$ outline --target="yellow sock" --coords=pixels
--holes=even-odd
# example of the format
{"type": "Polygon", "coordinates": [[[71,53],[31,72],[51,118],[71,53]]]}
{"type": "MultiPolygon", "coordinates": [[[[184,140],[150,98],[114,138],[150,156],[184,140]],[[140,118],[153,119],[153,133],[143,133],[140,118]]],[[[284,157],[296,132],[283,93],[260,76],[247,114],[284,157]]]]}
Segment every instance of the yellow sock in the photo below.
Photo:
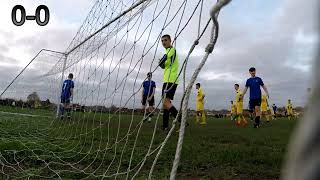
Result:
{"type": "Polygon", "coordinates": [[[206,124],[206,117],[205,113],[202,113],[202,124],[206,124]]]}
{"type": "Polygon", "coordinates": [[[197,125],[200,121],[200,117],[197,113],[196,118],[196,123],[197,125]]]}

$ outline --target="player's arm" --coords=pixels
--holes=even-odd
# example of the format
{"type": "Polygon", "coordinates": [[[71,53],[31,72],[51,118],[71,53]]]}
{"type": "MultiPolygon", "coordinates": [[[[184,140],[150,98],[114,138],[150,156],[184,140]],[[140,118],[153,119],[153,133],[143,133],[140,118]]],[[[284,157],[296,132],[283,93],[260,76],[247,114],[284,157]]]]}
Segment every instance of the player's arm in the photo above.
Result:
{"type": "Polygon", "coordinates": [[[72,98],[74,94],[74,92],[73,88],[70,88],[70,93],[72,98]]]}
{"type": "Polygon", "coordinates": [[[202,102],[204,100],[205,96],[205,94],[203,94],[202,97],[202,102]]]}
{"type": "Polygon", "coordinates": [[[155,87],[153,87],[153,90],[151,96],[149,98],[150,100],[153,96],[154,98],[155,91],[155,87]]]}
{"type": "Polygon", "coordinates": [[[144,87],[142,87],[141,94],[141,100],[143,98],[144,92],[144,87]]]}
{"type": "Polygon", "coordinates": [[[73,98],[74,94],[74,82],[72,81],[70,90],[71,98],[73,98]]]}
{"type": "Polygon", "coordinates": [[[262,87],[266,94],[269,99],[269,93],[267,88],[266,85],[263,85],[262,87]]]}
{"type": "Polygon", "coordinates": [[[259,79],[260,83],[259,81],[261,87],[262,87],[265,92],[267,96],[267,98],[269,98],[269,94],[268,90],[266,86],[260,77],[259,79]]]}
{"type": "Polygon", "coordinates": [[[244,88],[242,97],[244,97],[248,89],[248,87],[246,85],[245,88],[244,88]]]}

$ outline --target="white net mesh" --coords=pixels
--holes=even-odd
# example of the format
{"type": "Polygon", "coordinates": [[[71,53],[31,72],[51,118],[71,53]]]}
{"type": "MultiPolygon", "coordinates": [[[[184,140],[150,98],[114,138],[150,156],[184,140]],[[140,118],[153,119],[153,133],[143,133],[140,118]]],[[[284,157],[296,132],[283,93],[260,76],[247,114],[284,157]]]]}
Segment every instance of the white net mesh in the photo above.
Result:
{"type": "Polygon", "coordinates": [[[215,18],[221,7],[230,1],[219,1],[209,16],[209,9],[214,5],[212,1],[162,0],[130,0],[110,1],[97,0],[83,24],[64,53],[42,50],[30,64],[4,92],[1,97],[0,114],[1,118],[0,139],[7,145],[5,149],[0,149],[0,173],[2,177],[37,178],[61,178],[82,179],[119,178],[123,179],[140,178],[168,178],[174,160],[171,178],[175,177],[180,155],[188,102],[184,101],[186,107],[182,112],[182,121],[179,142],[175,139],[169,140],[175,124],[175,120],[169,134],[159,131],[161,115],[161,100],[162,72],[158,67],[158,60],[165,52],[160,43],[161,36],[166,33],[171,35],[181,61],[180,75],[196,45],[205,46],[207,42],[199,41],[206,32],[211,34],[210,42],[203,59],[193,76],[186,80],[189,85],[185,91],[180,85],[175,103],[179,110],[183,100],[181,96],[183,91],[185,100],[188,99],[192,85],[216,42],[218,31],[218,25],[215,18]],[[146,111],[141,109],[141,86],[146,77],[147,72],[153,72],[154,81],[157,82],[156,101],[152,123],[145,123],[146,111]],[[70,120],[57,118],[56,113],[59,109],[62,81],[66,79],[69,73],[73,73],[75,86],[70,120]],[[167,141],[175,141],[174,147],[165,147],[167,141]],[[212,27],[212,32],[206,31],[209,23],[212,27]],[[175,159],[174,157],[176,146],[178,146],[175,159]],[[212,22],[209,17],[214,17],[212,22]]]}

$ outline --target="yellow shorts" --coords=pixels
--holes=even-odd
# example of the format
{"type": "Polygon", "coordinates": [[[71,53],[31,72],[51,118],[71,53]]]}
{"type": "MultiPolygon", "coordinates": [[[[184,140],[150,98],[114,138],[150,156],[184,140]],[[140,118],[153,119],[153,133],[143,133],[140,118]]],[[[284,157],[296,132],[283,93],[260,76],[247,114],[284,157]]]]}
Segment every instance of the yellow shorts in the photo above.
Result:
{"type": "Polygon", "coordinates": [[[236,104],[236,113],[238,114],[242,114],[243,112],[243,103],[238,103],[240,104],[236,104]]]}
{"type": "Polygon", "coordinates": [[[263,112],[267,112],[267,108],[268,110],[267,105],[261,104],[261,111],[263,112]]]}
{"type": "Polygon", "coordinates": [[[203,111],[204,109],[204,103],[197,102],[196,105],[196,111],[203,111]]]}

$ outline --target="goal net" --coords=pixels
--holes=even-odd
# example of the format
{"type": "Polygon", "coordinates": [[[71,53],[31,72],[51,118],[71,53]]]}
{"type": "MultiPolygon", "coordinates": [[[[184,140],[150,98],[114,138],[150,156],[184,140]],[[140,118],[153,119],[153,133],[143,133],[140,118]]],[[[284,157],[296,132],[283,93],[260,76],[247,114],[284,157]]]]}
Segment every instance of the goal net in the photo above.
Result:
{"type": "Polygon", "coordinates": [[[97,0],[66,50],[61,52],[42,49],[20,73],[16,78],[10,81],[0,96],[1,140],[7,145],[4,149],[0,146],[0,177],[26,178],[99,179],[103,178],[138,179],[175,179],[177,175],[184,135],[190,91],[198,75],[217,41],[219,30],[217,18],[220,9],[231,0],[221,0],[216,2],[205,0],[123,0],[117,1],[97,0]],[[162,123],[162,99],[161,92],[163,71],[159,66],[159,60],[166,53],[161,44],[161,36],[168,33],[179,57],[179,85],[173,102],[183,117],[179,127],[176,119],[171,120],[169,132],[163,132],[160,127],[162,123]],[[141,99],[142,83],[146,80],[148,71],[153,73],[153,79],[156,83],[155,102],[151,123],[145,121],[148,116],[147,110],[141,108],[141,99]],[[67,109],[61,102],[61,93],[69,73],[73,74],[73,95],[67,109]],[[179,128],[180,132],[173,137],[174,132],[179,128]],[[62,117],[64,111],[68,115],[62,117]],[[189,60],[192,66],[187,66],[189,60]]]}

